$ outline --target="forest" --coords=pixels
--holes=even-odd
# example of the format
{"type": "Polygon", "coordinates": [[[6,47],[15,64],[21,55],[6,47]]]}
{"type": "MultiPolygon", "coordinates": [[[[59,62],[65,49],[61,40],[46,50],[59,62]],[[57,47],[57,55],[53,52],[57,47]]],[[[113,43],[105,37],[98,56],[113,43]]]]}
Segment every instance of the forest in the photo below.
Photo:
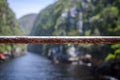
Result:
{"type": "MultiPolygon", "coordinates": [[[[78,0],[68,0],[64,1],[62,0],[58,0],[57,2],[49,6],[43,10],[39,13],[37,18],[35,22],[32,30],[30,35],[33,36],[120,36],[119,31],[120,33],[120,9],[119,11],[120,5],[119,6],[120,0],[78,0]]],[[[120,44],[80,44],[76,45],[73,45],[77,51],[84,51],[85,53],[89,53],[93,56],[101,59],[108,60],[109,58],[113,58],[118,54],[120,53],[120,44]]],[[[70,47],[67,45],[62,45],[64,44],[56,45],[41,45],[37,44],[39,45],[29,45],[28,48],[29,51],[40,53],[47,55],[47,54],[49,51],[49,49],[53,50],[51,49],[57,48],[59,52],[61,45],[64,49],[62,50],[62,54],[65,55],[67,54],[67,49],[70,47]]]]}
{"type": "MultiPolygon", "coordinates": [[[[15,15],[12,10],[11,10],[7,1],[8,0],[1,0],[0,3],[0,36],[22,36],[23,34],[23,33],[20,27],[19,26],[18,21],[15,16],[15,15]]],[[[19,44],[0,44],[0,54],[5,54],[10,53],[10,55],[12,51],[16,49],[16,47],[20,46],[19,47],[21,46],[22,48],[23,46],[19,44]]]]}

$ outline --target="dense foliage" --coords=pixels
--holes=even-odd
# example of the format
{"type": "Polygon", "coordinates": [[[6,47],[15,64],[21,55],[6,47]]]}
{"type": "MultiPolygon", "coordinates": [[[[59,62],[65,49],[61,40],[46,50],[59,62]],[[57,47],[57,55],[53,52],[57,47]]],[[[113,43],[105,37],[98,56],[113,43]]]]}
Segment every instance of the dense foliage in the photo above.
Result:
{"type": "MultiPolygon", "coordinates": [[[[10,9],[8,4],[7,1],[8,0],[1,0],[0,3],[0,36],[5,36],[18,35],[22,35],[22,33],[21,29],[20,29],[17,21],[14,14],[11,9],[10,9]]],[[[10,51],[12,51],[10,50],[16,46],[12,44],[0,44],[0,52],[4,52],[5,50],[10,51]]]]}
{"type": "MultiPolygon", "coordinates": [[[[119,3],[120,5],[120,0],[58,0],[58,1],[44,9],[44,10],[40,12],[35,22],[34,26],[30,35],[41,36],[64,36],[120,36],[120,8],[119,3]]],[[[86,53],[91,53],[93,56],[101,58],[105,58],[109,53],[114,53],[118,52],[119,53],[120,46],[116,45],[95,44],[91,44],[87,45],[82,44],[80,45],[74,45],[76,49],[86,51],[86,53]],[[113,48],[113,46],[117,46],[117,48],[113,48]]],[[[28,48],[29,51],[37,52],[41,52],[46,53],[48,52],[50,48],[56,48],[60,49],[60,46],[63,46],[64,53],[66,53],[68,45],[29,45],[28,48]]]]}

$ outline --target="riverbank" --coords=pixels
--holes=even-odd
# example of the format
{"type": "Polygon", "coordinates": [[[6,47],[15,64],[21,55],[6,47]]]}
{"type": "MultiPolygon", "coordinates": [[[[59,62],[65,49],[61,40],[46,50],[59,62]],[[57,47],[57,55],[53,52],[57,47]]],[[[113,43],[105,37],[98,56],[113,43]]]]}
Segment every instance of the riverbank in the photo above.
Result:
{"type": "Polygon", "coordinates": [[[31,53],[27,52],[25,56],[16,58],[11,60],[10,61],[5,63],[5,64],[0,65],[0,80],[28,80],[26,79],[33,80],[104,80],[106,79],[101,79],[97,78],[93,75],[91,71],[91,67],[89,67],[82,65],[84,66],[69,64],[60,63],[58,64],[54,64],[49,60],[44,57],[37,55],[39,54],[31,53]]]}
{"type": "MultiPolygon", "coordinates": [[[[66,55],[51,55],[51,56],[49,55],[48,57],[53,63],[58,64],[62,64],[60,63],[67,64],[82,66],[85,66],[92,69],[91,70],[91,71],[94,76],[95,78],[96,76],[96,80],[99,80],[97,79],[102,80],[120,80],[120,58],[118,55],[117,57],[113,59],[108,59],[110,60],[106,61],[102,59],[97,59],[93,57],[91,56],[93,55],[87,54],[84,55],[75,57],[71,57],[66,55]]],[[[50,54],[49,52],[48,54],[50,54]]]]}
{"type": "Polygon", "coordinates": [[[2,63],[13,58],[18,57],[24,55],[25,55],[24,49],[23,51],[20,47],[18,47],[14,49],[10,52],[9,51],[1,52],[0,55],[0,63],[2,63]]]}
{"type": "MultiPolygon", "coordinates": [[[[102,67],[103,63],[100,64],[96,66],[96,65],[89,66],[80,64],[66,63],[58,63],[58,64],[51,62],[51,60],[46,59],[46,58],[35,53],[32,53],[26,52],[26,55],[21,57],[16,58],[11,60],[7,63],[3,64],[5,66],[0,66],[1,67],[0,70],[3,70],[0,73],[4,72],[9,74],[6,75],[13,80],[14,80],[17,78],[12,77],[15,75],[15,77],[18,76],[16,77],[21,78],[16,80],[26,80],[26,78],[28,78],[33,79],[31,78],[38,80],[42,78],[43,79],[47,78],[44,76],[46,76],[50,77],[45,80],[55,80],[59,78],[60,78],[59,80],[63,79],[67,80],[71,79],[69,80],[119,80],[119,78],[107,74],[103,74],[101,71],[109,72],[104,70],[107,68],[109,69],[108,66],[105,68],[102,67]],[[9,73],[9,70],[12,71],[10,75],[9,73]],[[33,74],[34,72],[35,74],[35,75],[33,74]],[[55,78],[56,76],[58,78],[55,78]],[[19,70],[19,74],[18,72],[19,70]],[[17,75],[16,73],[17,71],[17,75]],[[52,78],[53,76],[54,78],[52,78]],[[48,74],[49,73],[51,74],[48,74]],[[22,75],[23,74],[25,75],[22,75]],[[38,75],[40,76],[37,76],[38,75]]],[[[2,79],[5,80],[10,80],[6,78],[7,79],[2,79]]],[[[0,74],[1,78],[3,75],[0,74]]],[[[105,65],[106,67],[106,62],[105,65]]],[[[113,65],[112,63],[111,65],[113,65]]],[[[112,70],[111,68],[110,70],[112,70]]]]}

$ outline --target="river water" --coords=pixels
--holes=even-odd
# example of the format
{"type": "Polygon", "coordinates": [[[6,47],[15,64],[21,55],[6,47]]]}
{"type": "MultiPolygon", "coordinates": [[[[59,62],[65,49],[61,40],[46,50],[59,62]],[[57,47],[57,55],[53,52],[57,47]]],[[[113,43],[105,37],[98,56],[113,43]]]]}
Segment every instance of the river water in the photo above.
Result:
{"type": "Polygon", "coordinates": [[[11,60],[7,62],[0,64],[0,80],[93,80],[91,74],[90,69],[88,67],[84,66],[80,66],[69,64],[70,65],[66,64],[54,64],[49,60],[41,56],[36,54],[26,52],[28,53],[24,56],[19,57],[11,60]]]}

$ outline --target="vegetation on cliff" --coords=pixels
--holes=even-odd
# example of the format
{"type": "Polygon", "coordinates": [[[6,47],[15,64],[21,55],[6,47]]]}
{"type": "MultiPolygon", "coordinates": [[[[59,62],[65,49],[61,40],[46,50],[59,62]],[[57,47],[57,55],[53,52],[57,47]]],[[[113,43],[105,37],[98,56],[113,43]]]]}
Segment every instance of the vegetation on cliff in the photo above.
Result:
{"type": "MultiPolygon", "coordinates": [[[[17,36],[23,35],[21,30],[19,26],[16,18],[15,15],[9,7],[9,3],[8,5],[7,0],[1,0],[0,3],[0,36],[8,36],[19,35],[17,36]]],[[[15,48],[17,45],[11,44],[0,44],[0,52],[4,53],[6,51],[11,52],[11,50],[15,48]]]]}
{"type": "MultiPolygon", "coordinates": [[[[101,1],[95,0],[58,0],[53,4],[49,6],[43,10],[39,13],[37,18],[34,24],[34,26],[32,30],[30,35],[35,36],[76,36],[119,36],[120,28],[120,12],[119,7],[120,9],[119,3],[120,5],[120,0],[99,0],[101,1]]],[[[85,53],[89,53],[98,58],[105,58],[109,53],[113,53],[117,51],[120,47],[118,45],[118,48],[112,48],[112,45],[100,44],[92,44],[86,45],[83,44],[79,45],[72,45],[77,49],[75,50],[82,51],[80,50],[87,52],[85,53]]],[[[60,52],[64,53],[63,54],[67,53],[68,45],[49,45],[45,44],[47,45],[29,45],[28,48],[29,51],[46,54],[49,52],[49,49],[54,50],[52,49],[65,50],[60,52]],[[63,46],[61,47],[66,49],[60,49],[60,46],[63,46]]],[[[59,54],[58,52],[57,54],[59,54]]]]}

